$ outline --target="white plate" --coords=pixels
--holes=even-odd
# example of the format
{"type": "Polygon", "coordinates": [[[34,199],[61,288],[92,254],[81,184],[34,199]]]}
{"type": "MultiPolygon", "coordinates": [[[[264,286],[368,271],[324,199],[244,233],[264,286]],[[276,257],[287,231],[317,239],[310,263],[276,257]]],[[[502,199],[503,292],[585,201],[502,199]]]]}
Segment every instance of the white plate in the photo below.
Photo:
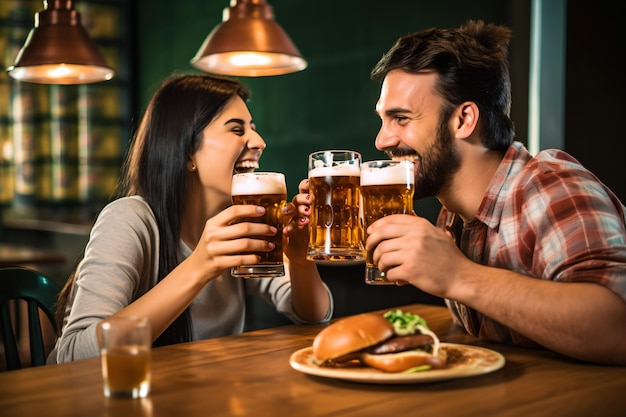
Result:
{"type": "Polygon", "coordinates": [[[333,368],[319,367],[316,363],[313,353],[312,347],[304,348],[293,353],[290,358],[290,364],[292,368],[305,374],[365,383],[384,384],[407,384],[428,382],[467,377],[489,373],[502,368],[505,363],[505,358],[499,353],[492,350],[476,346],[445,343],[441,343],[441,348],[456,349],[463,355],[464,360],[447,368],[414,373],[387,373],[370,368],[333,368]]]}

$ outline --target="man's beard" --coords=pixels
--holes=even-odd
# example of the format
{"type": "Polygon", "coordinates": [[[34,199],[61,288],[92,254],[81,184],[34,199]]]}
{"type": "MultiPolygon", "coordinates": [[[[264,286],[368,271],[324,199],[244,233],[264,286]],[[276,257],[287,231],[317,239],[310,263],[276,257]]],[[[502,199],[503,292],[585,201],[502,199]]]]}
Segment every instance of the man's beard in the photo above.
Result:
{"type": "Polygon", "coordinates": [[[440,195],[460,166],[460,159],[453,147],[453,139],[446,122],[442,120],[437,132],[437,140],[419,158],[419,165],[416,176],[415,193],[415,199],[440,195]]]}
{"type": "Polygon", "coordinates": [[[418,167],[416,174],[414,199],[418,199],[440,195],[460,166],[460,159],[453,147],[453,139],[446,122],[443,117],[437,131],[437,140],[422,154],[418,155],[413,149],[403,148],[397,148],[387,151],[388,155],[394,158],[400,158],[417,157],[416,163],[418,167]]]}

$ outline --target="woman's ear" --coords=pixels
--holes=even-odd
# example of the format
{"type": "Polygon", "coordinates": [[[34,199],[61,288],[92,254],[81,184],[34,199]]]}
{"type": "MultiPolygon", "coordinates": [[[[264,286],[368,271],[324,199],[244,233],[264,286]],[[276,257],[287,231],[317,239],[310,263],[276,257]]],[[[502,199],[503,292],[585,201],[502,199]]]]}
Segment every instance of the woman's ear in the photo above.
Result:
{"type": "Polygon", "coordinates": [[[455,137],[461,139],[465,139],[471,136],[476,130],[479,117],[479,110],[477,106],[474,102],[465,102],[458,106],[454,113],[452,118],[453,124],[452,129],[455,137]]]}
{"type": "Polygon", "coordinates": [[[196,165],[193,161],[194,160],[189,159],[188,164],[187,162],[187,167],[188,171],[193,172],[197,170],[197,166],[196,165]]]}

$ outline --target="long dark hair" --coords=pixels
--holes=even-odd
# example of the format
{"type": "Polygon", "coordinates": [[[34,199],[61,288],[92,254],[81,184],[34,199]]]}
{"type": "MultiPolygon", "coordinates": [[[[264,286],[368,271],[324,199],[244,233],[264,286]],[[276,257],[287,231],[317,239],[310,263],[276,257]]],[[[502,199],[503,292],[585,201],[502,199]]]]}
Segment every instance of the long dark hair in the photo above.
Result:
{"type": "MultiPolygon", "coordinates": [[[[158,280],[164,279],[178,264],[181,221],[185,207],[187,188],[187,163],[190,157],[200,146],[204,129],[223,109],[229,100],[237,95],[247,102],[250,92],[240,83],[233,79],[205,74],[171,76],[165,81],[151,99],[132,142],[123,170],[116,197],[139,195],[146,199],[155,216],[160,234],[158,280]]],[[[155,342],[156,346],[191,340],[191,326],[188,308],[165,330],[155,342]]],[[[62,322],[65,308],[69,301],[76,269],[62,292],[57,305],[57,320],[62,322]]]]}
{"type": "Polygon", "coordinates": [[[477,21],[470,21],[459,29],[442,29],[434,28],[411,34],[398,39],[391,49],[384,55],[372,70],[371,77],[376,80],[382,80],[388,72],[397,69],[410,73],[432,70],[438,74],[437,90],[446,102],[441,110],[442,117],[447,120],[455,107],[466,101],[471,101],[476,103],[480,111],[485,146],[491,150],[505,151],[514,139],[514,126],[510,118],[511,102],[511,92],[507,53],[511,32],[509,28],[477,21]]]}

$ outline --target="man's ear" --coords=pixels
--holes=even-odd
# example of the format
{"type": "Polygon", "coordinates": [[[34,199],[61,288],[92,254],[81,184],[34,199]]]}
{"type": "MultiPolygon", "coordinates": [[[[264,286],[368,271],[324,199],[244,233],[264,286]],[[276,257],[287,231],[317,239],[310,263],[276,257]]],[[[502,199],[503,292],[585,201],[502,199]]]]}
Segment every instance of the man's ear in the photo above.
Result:
{"type": "Polygon", "coordinates": [[[452,126],[454,137],[461,139],[466,139],[472,135],[476,130],[478,124],[479,114],[479,110],[477,106],[474,102],[465,102],[457,107],[451,119],[453,124],[452,126]]]}

